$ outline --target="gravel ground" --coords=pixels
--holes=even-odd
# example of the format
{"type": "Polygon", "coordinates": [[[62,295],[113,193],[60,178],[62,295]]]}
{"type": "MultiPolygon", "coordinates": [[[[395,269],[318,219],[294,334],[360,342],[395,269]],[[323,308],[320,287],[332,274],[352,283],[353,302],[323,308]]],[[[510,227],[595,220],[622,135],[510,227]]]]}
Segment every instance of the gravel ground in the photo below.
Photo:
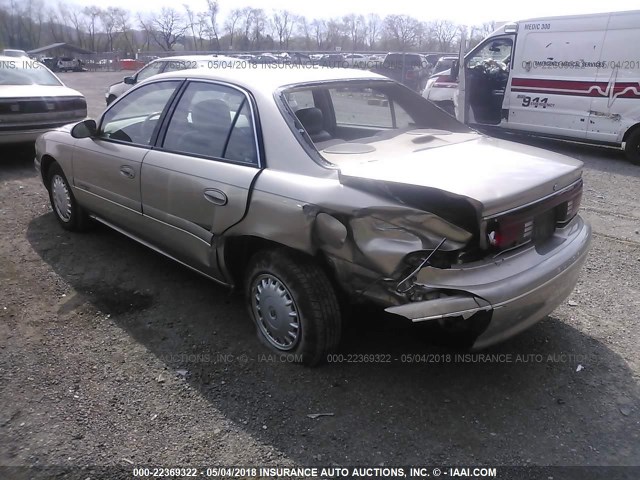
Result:
{"type": "MultiPolygon", "coordinates": [[[[342,354],[374,353],[390,355],[390,363],[336,363],[310,370],[267,356],[238,297],[113,231],[99,227],[87,234],[70,234],[57,226],[46,193],[34,171],[29,151],[0,149],[0,453],[0,465],[284,465],[395,465],[430,464],[543,465],[640,465],[640,322],[640,171],[616,152],[538,141],[538,145],[579,158],[586,163],[583,214],[595,227],[592,249],[575,292],[552,315],[515,339],[482,353],[502,356],[503,361],[485,362],[479,354],[465,359],[436,340],[431,329],[408,325],[368,312],[360,312],[347,329],[342,354]],[[401,362],[404,353],[424,354],[424,363],[401,362]],[[314,412],[333,415],[309,419],[314,412]]],[[[97,116],[104,107],[104,86],[121,79],[125,73],[73,73],[60,76],[88,97],[90,115],[97,116]]]]}

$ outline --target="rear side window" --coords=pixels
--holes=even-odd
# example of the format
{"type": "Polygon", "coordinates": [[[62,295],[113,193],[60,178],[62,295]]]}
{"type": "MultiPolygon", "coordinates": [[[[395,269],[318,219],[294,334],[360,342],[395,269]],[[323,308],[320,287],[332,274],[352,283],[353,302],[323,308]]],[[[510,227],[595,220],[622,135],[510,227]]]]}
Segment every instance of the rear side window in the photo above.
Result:
{"type": "Polygon", "coordinates": [[[162,148],[179,153],[223,159],[254,165],[258,164],[255,134],[251,112],[247,97],[241,92],[230,87],[210,83],[192,82],[186,88],[169,123],[162,148]]]}

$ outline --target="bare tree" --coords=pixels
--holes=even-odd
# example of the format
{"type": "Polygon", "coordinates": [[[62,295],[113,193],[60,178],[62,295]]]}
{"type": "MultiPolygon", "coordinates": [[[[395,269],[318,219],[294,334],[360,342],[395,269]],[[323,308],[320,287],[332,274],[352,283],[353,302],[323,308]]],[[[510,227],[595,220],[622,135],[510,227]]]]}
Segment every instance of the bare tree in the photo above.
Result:
{"type": "Polygon", "coordinates": [[[88,46],[92,51],[96,51],[98,46],[96,40],[97,40],[96,36],[99,25],[100,19],[102,14],[102,10],[96,6],[85,7],[82,11],[82,13],[86,18],[86,24],[87,32],[89,37],[89,41],[88,46]]]}
{"type": "Polygon", "coordinates": [[[403,15],[390,15],[385,18],[384,23],[385,30],[392,40],[394,44],[394,46],[402,51],[408,50],[416,44],[421,28],[420,22],[411,16],[403,15]]]}
{"type": "Polygon", "coordinates": [[[367,16],[367,39],[368,45],[371,50],[374,50],[380,36],[381,23],[381,19],[379,15],[372,13],[367,16]]]}
{"type": "Polygon", "coordinates": [[[470,30],[469,43],[469,48],[470,48],[476,45],[496,29],[495,20],[490,22],[486,22],[481,25],[477,26],[472,26],[470,30]]]}
{"type": "Polygon", "coordinates": [[[243,49],[248,49],[250,45],[251,40],[250,39],[251,35],[251,31],[253,27],[254,15],[254,9],[251,7],[246,7],[241,10],[241,20],[243,23],[243,36],[241,45],[243,49]]]}
{"type": "Polygon", "coordinates": [[[115,18],[116,22],[115,24],[115,28],[118,33],[124,40],[125,50],[133,53],[136,47],[134,43],[135,43],[135,36],[133,32],[131,32],[131,28],[129,12],[121,8],[115,8],[114,11],[116,16],[115,18]]]}
{"type": "Polygon", "coordinates": [[[350,36],[351,44],[353,50],[358,50],[360,46],[364,46],[366,36],[367,26],[363,16],[354,14],[350,14],[343,17],[343,25],[345,32],[350,36]]]}
{"type": "Polygon", "coordinates": [[[165,51],[173,51],[174,46],[184,37],[185,33],[189,27],[184,21],[183,17],[173,8],[165,8],[161,10],[159,14],[151,15],[150,20],[151,28],[150,33],[157,44],[165,51]]]}
{"type": "Polygon", "coordinates": [[[254,49],[260,49],[263,38],[267,36],[267,31],[269,24],[267,17],[263,9],[252,9],[252,34],[251,39],[252,45],[254,49]]]}
{"type": "Polygon", "coordinates": [[[287,10],[281,10],[279,11],[274,11],[272,17],[273,28],[276,35],[277,35],[280,49],[284,48],[289,49],[289,42],[292,35],[294,22],[294,16],[287,10]]]}
{"type": "Polygon", "coordinates": [[[138,25],[142,30],[144,34],[144,40],[143,49],[149,50],[151,42],[152,36],[152,29],[153,29],[151,21],[144,18],[139,12],[137,15],[138,25]]]}
{"type": "Polygon", "coordinates": [[[87,26],[87,22],[84,14],[81,10],[71,9],[69,11],[61,12],[60,16],[66,27],[67,20],[73,28],[76,37],[72,37],[72,41],[81,47],[85,47],[85,41],[87,26]]]}
{"type": "Polygon", "coordinates": [[[327,29],[327,25],[325,20],[318,19],[314,19],[311,24],[311,28],[316,42],[316,48],[320,50],[324,48],[324,40],[326,35],[327,29]]]}
{"type": "Polygon", "coordinates": [[[243,9],[232,9],[225,22],[225,30],[230,39],[230,49],[233,49],[234,44],[234,40],[238,27],[243,16],[243,9]]]}
{"type": "Polygon", "coordinates": [[[437,43],[439,52],[449,52],[452,48],[453,40],[457,37],[459,27],[449,20],[436,20],[430,24],[430,34],[437,43]]]}
{"type": "Polygon", "coordinates": [[[114,51],[114,40],[117,33],[116,27],[117,25],[119,13],[117,8],[113,7],[108,7],[107,9],[102,11],[100,16],[101,20],[107,39],[106,51],[114,51]]]}
{"type": "MultiPolygon", "coordinates": [[[[196,37],[196,22],[197,24],[196,16],[197,14],[193,11],[189,5],[185,3],[183,7],[185,10],[186,19],[185,17],[185,27],[186,25],[185,33],[188,29],[191,33],[191,35],[193,46],[193,50],[197,50],[196,37]]],[[[185,38],[185,48],[187,47],[185,38]]]]}
{"type": "Polygon", "coordinates": [[[216,50],[220,51],[220,42],[218,34],[218,26],[219,4],[217,0],[207,0],[207,19],[208,21],[206,29],[210,44],[211,45],[212,40],[215,40],[216,50]]]}
{"type": "Polygon", "coordinates": [[[298,35],[303,37],[304,41],[304,47],[307,51],[312,49],[311,28],[309,23],[306,17],[302,16],[296,17],[294,22],[291,22],[298,26],[297,33],[298,35]]]}
{"type": "Polygon", "coordinates": [[[22,25],[23,37],[23,45],[28,48],[34,48],[39,45],[40,41],[43,19],[43,5],[41,0],[26,0],[22,2],[22,9],[18,12],[14,12],[14,15],[18,14],[22,25]]]}

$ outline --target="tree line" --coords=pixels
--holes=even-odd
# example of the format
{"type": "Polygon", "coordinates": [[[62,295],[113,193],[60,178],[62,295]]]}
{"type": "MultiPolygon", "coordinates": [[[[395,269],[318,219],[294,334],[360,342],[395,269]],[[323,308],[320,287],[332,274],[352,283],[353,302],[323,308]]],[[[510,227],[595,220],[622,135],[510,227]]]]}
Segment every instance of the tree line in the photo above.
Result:
{"type": "Polygon", "coordinates": [[[408,15],[351,14],[339,17],[310,19],[287,10],[268,10],[250,7],[235,8],[223,19],[220,15],[219,0],[207,0],[206,9],[197,11],[185,4],[180,8],[165,7],[151,13],[132,12],[122,8],[92,6],[80,7],[62,2],[45,6],[43,0],[0,0],[0,47],[29,50],[52,43],[65,42],[96,52],[118,52],[128,55],[141,51],[332,51],[338,49],[345,51],[420,51],[451,52],[458,48],[461,30],[465,29],[473,44],[495,29],[495,22],[469,27],[438,19],[421,20],[408,15]]]}

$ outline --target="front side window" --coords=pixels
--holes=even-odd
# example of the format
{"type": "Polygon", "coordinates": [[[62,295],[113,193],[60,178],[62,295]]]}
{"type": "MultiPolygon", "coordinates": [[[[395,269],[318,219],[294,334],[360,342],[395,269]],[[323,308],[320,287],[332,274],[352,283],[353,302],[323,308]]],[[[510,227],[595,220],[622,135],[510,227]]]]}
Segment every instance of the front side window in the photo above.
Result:
{"type": "Polygon", "coordinates": [[[154,75],[160,74],[166,62],[161,61],[157,61],[148,65],[141,70],[136,77],[136,82],[140,82],[154,75]]]}
{"type": "Polygon", "coordinates": [[[180,81],[167,81],[163,82],[157,82],[142,86],[126,95],[104,114],[100,131],[100,136],[105,139],[116,140],[141,145],[150,145],[152,138],[162,114],[173,94],[180,84],[180,81]]]}
{"type": "Polygon", "coordinates": [[[162,148],[180,153],[224,159],[254,165],[258,165],[255,137],[251,112],[247,97],[241,92],[230,87],[202,82],[191,82],[185,90],[169,123],[162,148]]]}
{"type": "Polygon", "coordinates": [[[485,68],[498,67],[502,68],[503,70],[507,68],[510,62],[512,50],[512,40],[509,38],[498,38],[488,42],[473,54],[467,61],[467,67],[474,68],[480,66],[485,68]]]}

